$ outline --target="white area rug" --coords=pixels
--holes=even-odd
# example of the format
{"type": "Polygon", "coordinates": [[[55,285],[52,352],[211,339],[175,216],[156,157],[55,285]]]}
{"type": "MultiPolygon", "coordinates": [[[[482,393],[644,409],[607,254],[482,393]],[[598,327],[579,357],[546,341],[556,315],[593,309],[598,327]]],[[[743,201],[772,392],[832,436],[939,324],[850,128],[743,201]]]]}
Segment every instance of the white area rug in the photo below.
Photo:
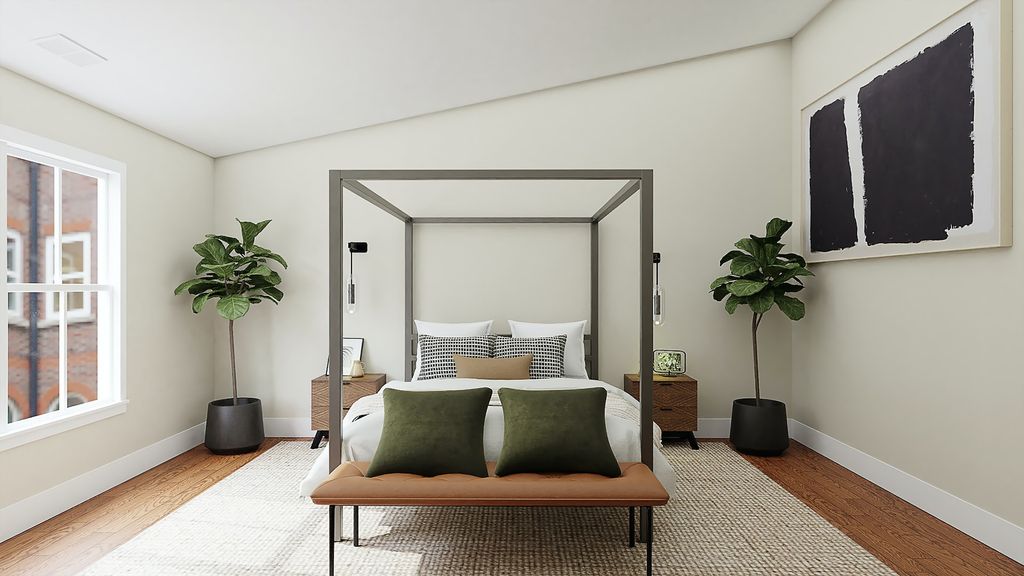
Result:
{"type": "MultiPolygon", "coordinates": [[[[726,446],[708,442],[697,452],[683,445],[667,445],[664,452],[676,470],[680,490],[668,506],[655,511],[654,572],[659,575],[713,576],[772,575],[864,576],[893,574],[887,567],[726,446]]],[[[337,575],[405,576],[412,575],[623,575],[644,573],[644,547],[628,548],[626,510],[497,508],[365,508],[360,509],[361,548],[342,541],[336,547],[337,575]]],[[[89,576],[327,575],[327,510],[297,496],[297,487],[318,453],[303,442],[282,442],[80,573],[89,576]]],[[[345,516],[345,535],[350,534],[350,516],[345,516]]]]}

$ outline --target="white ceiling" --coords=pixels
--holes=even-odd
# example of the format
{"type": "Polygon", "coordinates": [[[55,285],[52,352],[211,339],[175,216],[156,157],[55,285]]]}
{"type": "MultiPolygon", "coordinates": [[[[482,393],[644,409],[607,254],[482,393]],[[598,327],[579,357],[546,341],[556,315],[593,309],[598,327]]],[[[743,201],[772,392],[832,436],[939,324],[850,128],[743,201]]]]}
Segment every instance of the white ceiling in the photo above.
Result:
{"type": "Polygon", "coordinates": [[[211,0],[0,0],[0,65],[215,157],[544,89],[793,36],[830,0],[211,0]],[[33,39],[62,33],[108,60],[81,68],[31,43],[33,39]]]}

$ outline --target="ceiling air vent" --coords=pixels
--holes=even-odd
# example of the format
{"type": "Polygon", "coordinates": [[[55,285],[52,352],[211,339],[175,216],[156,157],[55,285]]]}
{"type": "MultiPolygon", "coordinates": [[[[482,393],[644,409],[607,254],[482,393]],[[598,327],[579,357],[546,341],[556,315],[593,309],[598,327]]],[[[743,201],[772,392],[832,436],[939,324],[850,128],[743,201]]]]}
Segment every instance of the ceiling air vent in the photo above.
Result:
{"type": "Polygon", "coordinates": [[[62,34],[55,34],[49,36],[38,38],[32,41],[38,46],[80,67],[84,67],[107,61],[104,57],[62,34]]]}

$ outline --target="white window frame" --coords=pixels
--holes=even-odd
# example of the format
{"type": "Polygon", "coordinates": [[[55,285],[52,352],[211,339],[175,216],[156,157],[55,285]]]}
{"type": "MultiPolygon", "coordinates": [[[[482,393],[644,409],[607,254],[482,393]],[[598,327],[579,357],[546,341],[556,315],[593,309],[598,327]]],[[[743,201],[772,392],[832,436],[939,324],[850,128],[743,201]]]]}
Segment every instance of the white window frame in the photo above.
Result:
{"type": "MultiPolygon", "coordinates": [[[[59,170],[66,170],[96,178],[99,182],[97,220],[97,252],[102,255],[95,279],[89,277],[89,284],[63,284],[57,268],[62,262],[62,243],[53,243],[55,253],[47,283],[9,283],[5,274],[0,283],[3,292],[23,293],[28,292],[61,293],[86,291],[99,293],[101,303],[95,313],[99,319],[97,339],[102,351],[97,355],[98,400],[67,408],[67,312],[64,308],[66,299],[60,297],[60,340],[61,344],[59,410],[7,424],[6,409],[0,423],[0,452],[123,413],[127,409],[125,319],[123,309],[125,301],[124,274],[126,251],[123,235],[126,226],[125,203],[126,165],[115,160],[0,124],[0,213],[6,230],[7,198],[7,156],[14,156],[54,167],[56,180],[54,194],[54,237],[61,237],[59,170]]],[[[4,368],[0,373],[0,408],[8,408],[8,371],[4,368]]],[[[0,332],[0,346],[6,358],[8,331],[0,332]]],[[[2,257],[6,266],[6,249],[2,257]]]]}
{"type": "MultiPolygon", "coordinates": [[[[55,262],[55,236],[46,236],[46,276],[48,284],[53,284],[55,275],[59,274],[62,282],[68,279],[82,279],[81,285],[89,285],[91,281],[91,234],[87,232],[62,234],[62,245],[81,242],[83,246],[83,272],[69,274],[63,273],[63,262],[55,262]]],[[[73,310],[69,309],[65,310],[65,315],[68,321],[92,320],[91,298],[85,296],[83,308],[73,310]]],[[[54,304],[56,292],[45,292],[45,320],[55,323],[60,321],[60,313],[54,311],[54,304]]]]}
{"type": "MultiPolygon", "coordinates": [[[[6,274],[5,279],[9,284],[11,281],[9,277],[13,275],[15,283],[19,283],[23,278],[23,267],[24,255],[21,235],[18,231],[12,230],[7,230],[7,239],[13,241],[15,260],[13,268],[9,260],[5,261],[6,274]]],[[[14,297],[15,307],[13,310],[8,306],[8,319],[19,319],[23,318],[23,298],[21,293],[12,293],[14,297]]]]}

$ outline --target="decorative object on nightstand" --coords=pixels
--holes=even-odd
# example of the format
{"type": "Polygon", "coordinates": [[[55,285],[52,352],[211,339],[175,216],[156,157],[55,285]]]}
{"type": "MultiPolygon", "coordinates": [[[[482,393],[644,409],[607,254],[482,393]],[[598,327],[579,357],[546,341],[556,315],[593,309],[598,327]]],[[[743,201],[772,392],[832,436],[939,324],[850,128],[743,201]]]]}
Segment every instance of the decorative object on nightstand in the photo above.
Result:
{"type": "Polygon", "coordinates": [[[721,257],[720,264],[730,263],[730,274],[718,278],[711,283],[710,290],[716,302],[725,300],[725,310],[732,315],[740,305],[748,305],[752,313],[751,328],[755,398],[734,399],[731,419],[730,440],[734,447],[741,452],[760,455],[779,455],[789,447],[788,423],[785,404],[779,401],[761,398],[760,391],[757,339],[757,330],[765,314],[776,305],[790,320],[798,321],[805,315],[804,303],[790,295],[803,289],[802,276],[814,276],[806,267],[805,258],[793,253],[782,253],[781,237],[793,223],[774,217],[767,223],[765,237],[750,236],[735,242],[736,249],[721,257]]]}
{"type": "Polygon", "coordinates": [[[232,398],[214,400],[209,403],[205,432],[205,445],[214,454],[238,454],[257,450],[264,439],[264,426],[260,398],[238,397],[234,335],[234,322],[247,314],[253,304],[269,301],[278,304],[285,295],[277,286],[282,282],[280,274],[270,268],[271,260],[287,268],[284,258],[268,249],[255,244],[256,237],[270,224],[270,220],[254,223],[236,219],[240,225],[241,239],[223,235],[207,234],[204,241],[194,245],[193,249],[201,258],[195,269],[195,277],[180,284],[173,290],[175,295],[186,293],[192,297],[191,309],[196,315],[201,312],[208,301],[215,300],[217,313],[228,321],[232,393],[232,398]]]}
{"type": "MultiPolygon", "coordinates": [[[[329,420],[329,375],[324,375],[311,380],[311,429],[316,432],[310,448],[318,448],[322,439],[328,438],[329,420]]],[[[387,374],[379,374],[367,373],[360,377],[346,377],[343,382],[344,390],[343,394],[344,402],[342,408],[347,411],[357,399],[378,393],[387,381],[387,374]]]]}
{"type": "MultiPolygon", "coordinates": [[[[654,422],[661,428],[664,440],[675,438],[688,441],[692,449],[699,449],[694,433],[698,424],[698,398],[697,393],[698,381],[684,374],[668,376],[655,373],[653,383],[654,422]]],[[[639,374],[624,374],[624,390],[639,400],[639,374]]]]}
{"type": "Polygon", "coordinates": [[[654,362],[653,369],[656,374],[671,376],[680,375],[686,373],[686,355],[684,351],[680,350],[654,350],[654,362]]]}
{"type": "MultiPolygon", "coordinates": [[[[361,361],[364,344],[364,338],[343,338],[343,376],[347,377],[355,375],[360,376],[363,374],[354,374],[353,371],[356,361],[362,365],[361,361]]],[[[331,367],[329,355],[325,371],[325,375],[329,375],[331,367]]],[[[365,366],[360,369],[365,371],[365,366]]]]}

